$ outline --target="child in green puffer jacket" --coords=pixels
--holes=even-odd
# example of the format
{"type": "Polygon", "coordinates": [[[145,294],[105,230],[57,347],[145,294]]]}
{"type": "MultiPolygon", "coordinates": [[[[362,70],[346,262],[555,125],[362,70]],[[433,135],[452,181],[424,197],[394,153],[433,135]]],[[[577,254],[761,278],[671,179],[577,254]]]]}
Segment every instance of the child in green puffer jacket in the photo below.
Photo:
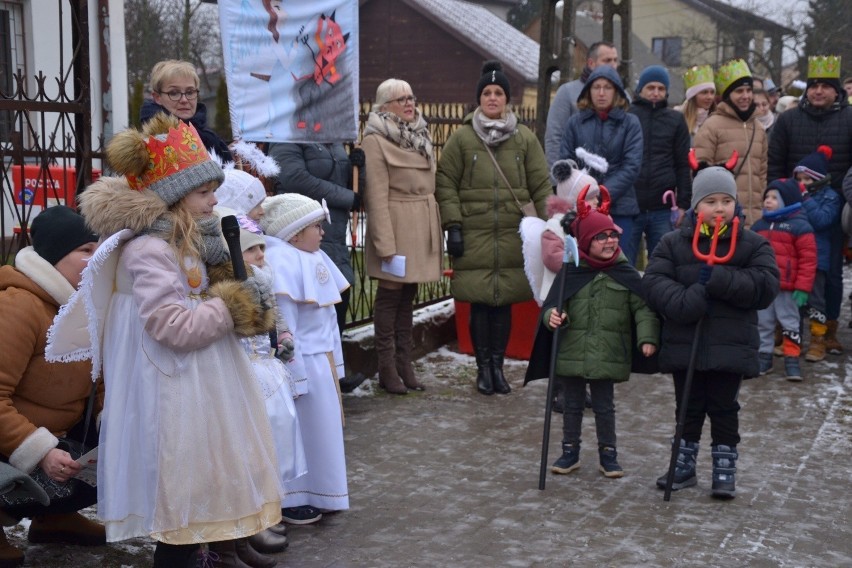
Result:
{"type": "MultiPolygon", "coordinates": [[[[655,314],[645,304],[640,293],[641,277],[618,246],[622,231],[606,213],[608,195],[602,186],[601,191],[605,201],[598,212],[579,206],[578,216],[571,225],[571,233],[577,238],[580,265],[567,264],[563,296],[566,300],[561,309],[557,311],[558,285],[552,288],[542,308],[542,323],[549,332],[562,326],[555,368],[556,379],[565,390],[565,407],[563,415],[563,454],[551,467],[552,473],[569,474],[579,467],[580,436],[586,384],[590,385],[599,451],[600,471],[608,478],[620,478],[625,474],[617,461],[614,398],[614,383],[628,380],[631,371],[633,327],[635,321],[635,343],[646,358],[655,354],[659,340],[659,323],[655,314]]],[[[526,381],[544,376],[531,364],[526,381]]],[[[549,361],[548,355],[534,351],[531,361],[549,361]]],[[[546,343],[537,339],[536,348],[546,343]]]]}

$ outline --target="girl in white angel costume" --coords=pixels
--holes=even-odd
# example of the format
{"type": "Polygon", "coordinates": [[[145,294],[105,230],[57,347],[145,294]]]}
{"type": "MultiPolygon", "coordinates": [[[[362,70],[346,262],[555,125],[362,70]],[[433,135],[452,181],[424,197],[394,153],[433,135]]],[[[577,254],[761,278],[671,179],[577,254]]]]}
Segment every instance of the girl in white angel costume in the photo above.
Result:
{"type": "Polygon", "coordinates": [[[274,272],[273,289],[279,309],[295,338],[295,353],[288,366],[297,382],[306,378],[307,392],[296,400],[308,467],[307,474],[285,485],[284,521],[299,524],[319,520],[318,510],[339,511],[349,509],[349,501],[343,438],[343,417],[338,382],[344,364],[334,305],[341,300],[340,292],[350,286],[343,275],[319,247],[322,236],[322,221],[329,219],[326,204],[299,194],[283,194],[265,199],[263,204],[264,214],[259,223],[266,234],[266,260],[274,272]]]}
{"type": "Polygon", "coordinates": [[[257,381],[238,337],[266,333],[276,325],[270,291],[253,277],[242,283],[229,276],[229,258],[213,208],[222,170],[212,162],[193,127],[161,114],[148,123],[141,133],[131,128],[116,135],[107,147],[107,160],[122,177],[103,177],[80,196],[81,210],[92,229],[106,239],[96,252],[84,276],[82,287],[58,316],[50,335],[49,356],[57,359],[92,358],[95,375],[103,368],[106,396],[100,431],[98,474],[98,516],[105,522],[108,542],[148,535],[157,541],[153,566],[184,566],[202,543],[209,543],[212,566],[239,566],[238,550],[247,545],[245,538],[279,523],[282,492],[271,429],[257,381]]]}

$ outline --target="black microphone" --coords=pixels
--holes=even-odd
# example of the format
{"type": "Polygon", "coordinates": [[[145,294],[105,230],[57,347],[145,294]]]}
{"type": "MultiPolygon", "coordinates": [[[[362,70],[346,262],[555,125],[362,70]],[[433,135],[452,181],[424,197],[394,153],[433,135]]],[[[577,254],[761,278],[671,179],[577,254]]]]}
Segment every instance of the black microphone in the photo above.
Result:
{"type": "Polygon", "coordinates": [[[221,223],[222,231],[228,247],[233,268],[235,278],[240,281],[245,281],[247,278],[247,274],[244,261],[243,260],[240,242],[240,227],[235,215],[229,215],[222,218],[221,223]]]}

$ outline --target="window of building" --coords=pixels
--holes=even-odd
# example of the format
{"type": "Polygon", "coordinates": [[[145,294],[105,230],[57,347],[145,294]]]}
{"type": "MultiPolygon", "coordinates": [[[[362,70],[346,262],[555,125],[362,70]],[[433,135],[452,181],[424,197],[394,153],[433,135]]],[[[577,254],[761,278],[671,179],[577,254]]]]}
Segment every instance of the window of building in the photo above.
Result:
{"type": "Polygon", "coordinates": [[[652,38],[652,52],[663,61],[666,66],[675,67],[681,66],[682,38],[678,37],[665,37],[661,38],[652,38]]]}

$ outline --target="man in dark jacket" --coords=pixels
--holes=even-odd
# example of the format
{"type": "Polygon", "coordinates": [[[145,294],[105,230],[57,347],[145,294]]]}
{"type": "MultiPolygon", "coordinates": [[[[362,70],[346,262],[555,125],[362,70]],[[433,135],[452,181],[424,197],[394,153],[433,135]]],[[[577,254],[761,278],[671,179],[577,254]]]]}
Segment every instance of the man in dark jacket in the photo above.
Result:
{"type": "Polygon", "coordinates": [[[644,233],[649,257],[662,236],[680,224],[683,214],[689,207],[692,192],[690,168],[688,162],[690,139],[688,128],[682,114],[667,107],[669,75],[665,67],[652,65],[642,71],[636,89],[636,95],[629,111],[638,117],[642,127],[644,144],[641,171],[634,185],[640,213],[635,217],[631,234],[624,237],[630,241],[629,249],[639,254],[639,243],[644,233]],[[664,201],[664,194],[671,189],[674,195],[668,201],[664,201]],[[672,216],[671,206],[677,204],[677,217],[672,216]]]}
{"type": "MultiPolygon", "coordinates": [[[[847,201],[852,197],[852,179],[844,180],[852,164],[852,111],[840,81],[840,58],[835,56],[809,56],[808,78],[805,96],[796,108],[784,112],[779,115],[771,132],[768,151],[768,180],[791,177],[793,170],[798,163],[821,145],[828,145],[833,149],[832,158],[828,165],[832,187],[838,187],[842,181],[847,201]]],[[[843,234],[839,227],[830,236],[830,257],[825,289],[827,326],[826,347],[830,353],[839,354],[844,350],[836,338],[837,323],[843,298],[842,261],[843,234]]]]}

